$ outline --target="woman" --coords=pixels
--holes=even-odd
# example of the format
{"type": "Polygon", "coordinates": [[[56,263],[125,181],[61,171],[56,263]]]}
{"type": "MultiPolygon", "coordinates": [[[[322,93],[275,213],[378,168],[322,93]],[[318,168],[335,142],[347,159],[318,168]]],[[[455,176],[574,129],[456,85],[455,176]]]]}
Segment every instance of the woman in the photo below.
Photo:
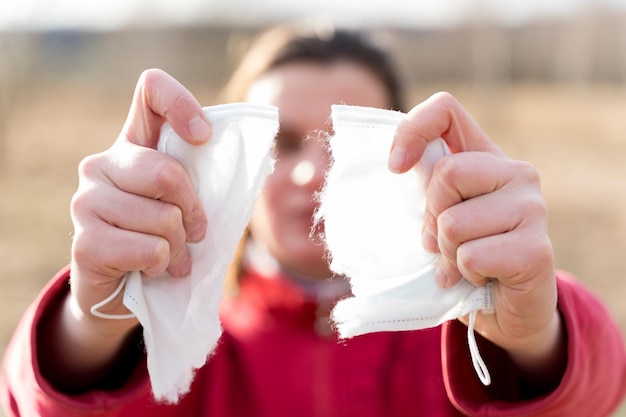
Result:
{"type": "MultiPolygon", "coordinates": [[[[397,415],[547,415],[603,416],[613,411],[623,396],[626,359],[620,334],[602,305],[567,274],[555,271],[537,172],[527,164],[511,160],[488,138],[452,96],[440,93],[413,108],[398,129],[389,157],[389,169],[402,173],[418,162],[426,142],[442,136],[457,153],[438,162],[430,182],[423,239],[426,249],[442,253],[436,275],[439,286],[451,286],[463,277],[480,286],[487,277],[495,277],[495,315],[479,315],[476,324],[481,352],[492,372],[492,385],[486,388],[476,379],[467,350],[464,324],[457,320],[423,331],[372,333],[339,344],[328,324],[328,312],[336,300],[349,292],[345,282],[331,277],[321,245],[309,236],[315,200],[327,167],[327,154],[317,138],[333,131],[328,122],[331,104],[342,103],[374,107],[402,109],[401,89],[386,55],[353,33],[329,29],[304,33],[292,28],[280,28],[265,34],[249,53],[226,89],[228,101],[244,100],[278,106],[280,114],[276,169],[266,182],[249,227],[249,238],[236,271],[237,291],[223,302],[221,313],[224,333],[215,353],[198,372],[189,394],[176,405],[155,404],[150,394],[137,320],[107,320],[92,316],[89,308],[111,294],[127,271],[142,270],[146,280],[164,270],[183,280],[192,266],[185,242],[201,241],[208,225],[186,173],[174,160],[154,150],[161,124],[167,119],[181,137],[191,143],[205,143],[212,131],[193,95],[168,75],[152,69],[141,76],[123,133],[110,150],[84,159],[80,171],[80,185],[71,205],[75,230],[71,265],[56,276],[22,320],[5,359],[2,399],[9,415],[73,416],[150,414],[154,416],[397,415]]],[[[120,297],[107,304],[105,314],[127,314],[120,297]]]]}

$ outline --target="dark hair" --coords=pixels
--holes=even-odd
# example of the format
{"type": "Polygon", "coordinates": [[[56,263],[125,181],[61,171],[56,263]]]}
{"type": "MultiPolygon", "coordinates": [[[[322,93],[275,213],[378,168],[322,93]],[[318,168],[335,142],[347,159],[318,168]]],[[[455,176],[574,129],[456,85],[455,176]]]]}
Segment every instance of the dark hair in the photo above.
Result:
{"type": "Polygon", "coordinates": [[[325,26],[290,25],[292,26],[279,26],[262,34],[252,45],[225,87],[222,98],[226,101],[243,101],[251,84],[260,76],[275,68],[294,62],[307,62],[327,64],[343,61],[357,64],[369,71],[384,85],[389,95],[391,108],[395,110],[404,110],[404,99],[398,73],[390,55],[370,39],[365,33],[325,26]]]}

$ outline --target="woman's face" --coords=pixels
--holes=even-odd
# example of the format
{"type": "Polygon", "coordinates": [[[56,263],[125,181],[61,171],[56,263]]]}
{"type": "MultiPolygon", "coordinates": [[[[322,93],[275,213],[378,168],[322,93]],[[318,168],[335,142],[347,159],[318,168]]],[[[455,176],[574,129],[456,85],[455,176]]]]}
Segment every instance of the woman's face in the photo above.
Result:
{"type": "Polygon", "coordinates": [[[327,64],[315,64],[302,62],[284,65],[272,70],[257,80],[251,87],[248,94],[248,101],[277,106],[279,110],[280,130],[277,137],[276,152],[277,162],[273,173],[266,181],[251,221],[250,227],[253,238],[264,243],[270,252],[286,269],[302,276],[319,279],[327,278],[331,275],[324,257],[324,247],[316,235],[311,233],[313,214],[317,207],[314,194],[321,189],[328,164],[328,156],[321,139],[333,131],[330,122],[330,105],[335,104],[344,104],[384,108],[390,107],[389,95],[381,82],[373,75],[359,65],[346,62],[327,64]]]}

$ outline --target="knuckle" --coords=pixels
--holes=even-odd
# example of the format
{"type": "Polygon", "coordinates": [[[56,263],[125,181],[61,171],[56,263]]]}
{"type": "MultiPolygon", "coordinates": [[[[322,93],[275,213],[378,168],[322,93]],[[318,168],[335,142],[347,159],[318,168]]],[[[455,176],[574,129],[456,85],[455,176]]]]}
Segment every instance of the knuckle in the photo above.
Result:
{"type": "Polygon", "coordinates": [[[70,215],[75,228],[78,228],[80,224],[86,221],[94,215],[94,208],[97,208],[102,196],[100,191],[93,186],[88,186],[82,183],[72,196],[70,202],[70,215]]]}
{"type": "Polygon", "coordinates": [[[159,225],[163,228],[164,234],[169,235],[173,234],[182,227],[183,216],[182,211],[178,206],[171,204],[163,204],[159,214],[159,225]]]}
{"type": "Polygon", "coordinates": [[[547,204],[543,198],[539,195],[535,195],[534,198],[529,199],[529,212],[536,218],[547,219],[548,215],[548,209],[547,204]]]}
{"type": "Polygon", "coordinates": [[[528,162],[524,161],[513,161],[516,165],[516,177],[522,181],[527,183],[539,185],[540,181],[540,176],[538,171],[535,166],[528,162]]]}
{"type": "Polygon", "coordinates": [[[103,251],[101,245],[100,246],[101,241],[94,233],[80,228],[76,228],[72,236],[71,257],[74,262],[81,265],[89,265],[93,267],[98,265],[103,266],[108,264],[108,257],[111,253],[109,250],[103,251]]]}
{"type": "Polygon", "coordinates": [[[167,159],[163,159],[152,166],[152,176],[159,191],[156,197],[157,199],[175,190],[180,183],[179,179],[182,173],[182,168],[173,160],[167,159]]]}
{"type": "Polygon", "coordinates": [[[78,166],[78,172],[80,178],[88,178],[96,176],[101,170],[103,156],[102,152],[98,154],[90,155],[86,157],[81,160],[78,166]]]}
{"type": "Polygon", "coordinates": [[[170,255],[170,246],[166,239],[157,239],[151,250],[146,250],[144,257],[145,267],[143,271],[147,276],[152,277],[157,276],[165,267],[169,263],[170,255]]]}
{"type": "Polygon", "coordinates": [[[529,222],[543,225],[547,222],[548,214],[548,210],[547,203],[539,192],[531,192],[525,194],[522,198],[518,199],[518,210],[523,216],[519,223],[522,224],[529,222]]]}
{"type": "Polygon", "coordinates": [[[89,200],[87,197],[88,191],[84,185],[80,184],[78,188],[74,193],[71,198],[70,203],[70,208],[72,212],[75,209],[79,209],[83,207],[87,204],[89,200]]]}
{"type": "Polygon", "coordinates": [[[147,69],[142,72],[139,77],[138,85],[142,85],[148,87],[158,84],[165,74],[165,72],[159,69],[151,68],[152,69],[147,69]]]}
{"type": "Polygon", "coordinates": [[[551,243],[549,239],[545,233],[539,233],[533,238],[525,238],[526,243],[521,246],[518,250],[518,254],[514,258],[518,273],[531,275],[538,270],[542,270],[548,267],[552,267],[554,264],[554,255],[551,243]]]}
{"type": "Polygon", "coordinates": [[[90,199],[88,197],[88,193],[80,190],[74,193],[71,199],[70,204],[70,213],[75,223],[81,217],[81,213],[85,212],[89,206],[90,199]]]}
{"type": "Polygon", "coordinates": [[[439,183],[443,185],[448,184],[453,184],[456,178],[460,175],[461,167],[459,163],[456,158],[450,157],[445,157],[447,158],[442,158],[436,162],[433,168],[433,173],[432,178],[439,182],[439,183]]]}
{"type": "Polygon", "coordinates": [[[437,227],[438,233],[442,234],[449,241],[457,243],[461,234],[462,222],[451,213],[450,214],[450,210],[446,210],[438,216],[437,221],[437,227]]]}
{"type": "Polygon", "coordinates": [[[456,105],[457,101],[455,97],[450,93],[446,91],[441,91],[434,94],[433,93],[432,99],[433,101],[442,106],[447,108],[456,105]]]}
{"type": "Polygon", "coordinates": [[[89,253],[91,253],[87,243],[90,240],[84,238],[84,233],[80,230],[75,230],[72,238],[72,242],[71,255],[73,260],[80,262],[88,258],[89,253]]]}
{"type": "Polygon", "coordinates": [[[533,247],[536,259],[537,259],[539,264],[544,265],[552,264],[554,256],[552,244],[547,234],[543,233],[533,242],[533,247]]]}
{"type": "Polygon", "coordinates": [[[461,245],[457,251],[457,263],[459,267],[467,277],[472,276],[474,272],[479,269],[479,265],[478,261],[481,257],[476,256],[471,246],[472,245],[461,245]]]}

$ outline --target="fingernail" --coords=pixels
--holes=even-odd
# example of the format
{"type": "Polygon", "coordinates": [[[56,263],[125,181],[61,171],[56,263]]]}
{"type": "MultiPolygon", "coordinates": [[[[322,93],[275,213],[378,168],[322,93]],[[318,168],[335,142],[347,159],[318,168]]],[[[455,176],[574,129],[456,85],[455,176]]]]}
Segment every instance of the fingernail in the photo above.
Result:
{"type": "Polygon", "coordinates": [[[182,277],[187,275],[191,272],[192,266],[192,262],[191,257],[187,254],[186,254],[181,261],[181,262],[178,266],[177,271],[177,275],[182,277]]]}
{"type": "Polygon", "coordinates": [[[424,249],[430,252],[434,253],[438,251],[438,243],[437,239],[434,234],[429,231],[431,230],[425,230],[422,235],[422,245],[424,249]]]}
{"type": "Polygon", "coordinates": [[[389,170],[395,173],[399,173],[404,166],[406,161],[406,153],[404,149],[399,146],[395,146],[392,151],[389,157],[388,162],[388,166],[389,170]]]}
{"type": "Polygon", "coordinates": [[[206,222],[199,222],[190,230],[188,238],[190,242],[198,242],[202,240],[204,238],[206,230],[206,222]]]}
{"type": "Polygon", "coordinates": [[[442,270],[444,269],[438,266],[435,270],[435,279],[437,283],[440,287],[445,288],[447,287],[447,274],[442,270]]]}
{"type": "Polygon", "coordinates": [[[200,116],[196,116],[190,120],[188,124],[188,128],[189,132],[196,141],[204,141],[209,139],[211,134],[211,128],[207,122],[200,116]]]}

